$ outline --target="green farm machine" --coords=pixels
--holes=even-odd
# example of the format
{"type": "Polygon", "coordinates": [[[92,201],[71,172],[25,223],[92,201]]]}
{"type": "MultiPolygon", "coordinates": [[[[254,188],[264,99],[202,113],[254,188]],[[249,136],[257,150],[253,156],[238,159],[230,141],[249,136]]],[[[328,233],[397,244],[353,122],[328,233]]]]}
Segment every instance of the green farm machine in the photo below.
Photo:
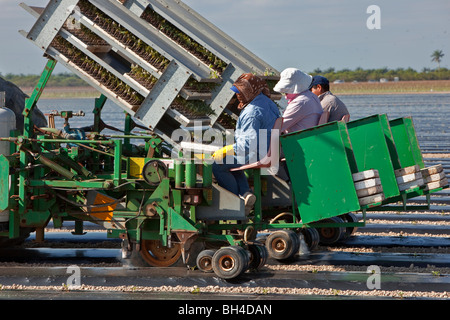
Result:
{"type": "MultiPolygon", "coordinates": [[[[251,72],[265,79],[271,88],[279,78],[279,72],[253,54],[179,0],[50,0],[44,9],[20,4],[37,20],[29,32],[20,31],[26,38],[43,50],[48,61],[39,82],[24,107],[24,131],[12,130],[0,139],[6,149],[0,157],[0,198],[2,217],[1,239],[4,246],[36,232],[36,239],[44,239],[43,231],[50,221],[58,228],[66,221],[75,221],[75,234],[83,234],[86,222],[102,225],[110,239],[122,239],[123,257],[145,266],[166,267],[184,264],[195,265],[204,272],[215,272],[220,278],[235,278],[247,270],[261,268],[269,257],[280,260],[290,259],[298,252],[303,239],[312,251],[319,242],[330,243],[344,240],[357,228],[365,225],[366,212],[388,204],[406,210],[406,199],[431,193],[449,186],[440,166],[425,168],[411,118],[388,120],[387,115],[377,115],[348,122],[331,122],[306,130],[278,136],[284,157],[245,170],[257,198],[253,211],[247,216],[243,200],[218,185],[213,178],[211,153],[217,149],[216,141],[227,141],[238,117],[237,100],[230,86],[243,73],[251,72]],[[70,123],[78,114],[70,110],[51,113],[47,127],[36,127],[30,116],[57,62],[61,64],[100,92],[93,106],[94,121],[90,127],[74,128],[70,123]],[[107,126],[102,119],[102,109],[108,99],[123,110],[124,123],[123,134],[114,135],[102,133],[107,126]],[[277,166],[286,169],[289,179],[284,179],[270,171],[277,166]],[[55,116],[64,119],[64,128],[55,128],[55,116]]],[[[273,92],[273,101],[282,97],[273,92]]]]}

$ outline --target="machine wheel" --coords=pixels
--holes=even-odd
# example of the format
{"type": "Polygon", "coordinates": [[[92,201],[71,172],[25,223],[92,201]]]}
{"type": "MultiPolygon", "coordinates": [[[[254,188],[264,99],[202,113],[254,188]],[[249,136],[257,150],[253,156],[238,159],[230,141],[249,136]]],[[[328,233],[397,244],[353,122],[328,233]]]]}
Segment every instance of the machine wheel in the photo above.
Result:
{"type": "Polygon", "coordinates": [[[200,270],[207,273],[210,273],[214,271],[212,267],[212,259],[215,252],[215,250],[204,250],[199,253],[199,254],[196,259],[196,264],[199,269],[200,270]]]}
{"type": "MultiPolygon", "coordinates": [[[[349,213],[342,216],[345,222],[354,223],[352,222],[357,222],[359,221],[358,217],[354,214],[353,213],[349,213]]],[[[355,233],[358,228],[359,227],[346,227],[345,230],[345,232],[343,236],[343,239],[348,239],[351,235],[355,233]]]]}
{"type": "Polygon", "coordinates": [[[142,258],[148,265],[156,267],[168,267],[172,266],[177,263],[181,256],[181,249],[179,244],[174,244],[171,248],[162,246],[160,240],[143,240],[141,243],[140,255],[142,258]]]}
{"type": "Polygon", "coordinates": [[[258,270],[263,267],[266,263],[269,255],[267,248],[263,245],[262,245],[250,244],[252,245],[248,245],[248,250],[250,253],[250,258],[249,269],[254,270],[258,270]]]}
{"type": "MultiPolygon", "coordinates": [[[[319,234],[320,239],[319,243],[323,245],[329,245],[338,242],[343,236],[345,231],[345,227],[320,227],[322,228],[317,228],[317,230],[319,234]]],[[[343,223],[344,221],[342,218],[338,217],[334,217],[326,219],[319,221],[322,223],[343,223]]]]}
{"type": "Polygon", "coordinates": [[[302,227],[301,232],[303,235],[306,245],[307,245],[309,250],[312,251],[317,249],[320,239],[317,229],[313,228],[303,228],[302,227]]]}
{"type": "Polygon", "coordinates": [[[274,232],[267,237],[265,245],[268,251],[269,255],[275,259],[280,260],[286,260],[291,258],[298,252],[300,245],[300,241],[298,235],[294,231],[290,230],[280,230],[274,232]]]}
{"type": "Polygon", "coordinates": [[[244,265],[244,269],[243,272],[244,272],[249,268],[250,264],[250,260],[251,256],[250,252],[245,249],[244,248],[237,245],[233,246],[230,246],[231,249],[237,251],[241,256],[242,254],[243,261],[247,263],[244,265]]]}
{"type": "Polygon", "coordinates": [[[247,268],[249,264],[249,259],[248,255],[242,247],[236,246],[230,247],[224,247],[217,250],[213,256],[212,261],[212,267],[216,275],[222,278],[227,279],[231,279],[237,277],[244,272],[247,268]]]}

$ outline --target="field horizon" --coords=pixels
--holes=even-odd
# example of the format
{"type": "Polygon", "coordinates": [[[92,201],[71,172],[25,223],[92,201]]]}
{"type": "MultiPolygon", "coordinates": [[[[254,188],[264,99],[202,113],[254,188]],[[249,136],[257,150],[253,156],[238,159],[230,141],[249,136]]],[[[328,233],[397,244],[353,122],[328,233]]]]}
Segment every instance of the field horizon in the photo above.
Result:
{"type": "MultiPolygon", "coordinates": [[[[364,82],[356,82],[330,83],[330,91],[337,95],[390,94],[427,94],[450,93],[450,80],[420,80],[416,81],[364,82]]],[[[78,86],[56,87],[47,86],[42,93],[41,98],[46,99],[59,99],[82,98],[95,98],[101,95],[95,88],[88,86],[78,86]]],[[[33,92],[34,87],[21,87],[22,91],[29,95],[33,92]]]]}

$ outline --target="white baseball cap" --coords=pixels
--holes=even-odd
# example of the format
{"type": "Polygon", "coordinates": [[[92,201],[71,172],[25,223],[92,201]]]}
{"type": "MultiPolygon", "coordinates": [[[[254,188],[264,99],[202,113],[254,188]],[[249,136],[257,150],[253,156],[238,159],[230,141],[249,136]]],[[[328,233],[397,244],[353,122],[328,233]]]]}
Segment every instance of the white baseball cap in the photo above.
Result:
{"type": "Polygon", "coordinates": [[[309,89],[309,87],[312,81],[312,76],[305,73],[298,69],[294,68],[287,68],[281,72],[279,82],[274,86],[273,90],[277,92],[284,93],[293,94],[300,93],[309,89]]]}

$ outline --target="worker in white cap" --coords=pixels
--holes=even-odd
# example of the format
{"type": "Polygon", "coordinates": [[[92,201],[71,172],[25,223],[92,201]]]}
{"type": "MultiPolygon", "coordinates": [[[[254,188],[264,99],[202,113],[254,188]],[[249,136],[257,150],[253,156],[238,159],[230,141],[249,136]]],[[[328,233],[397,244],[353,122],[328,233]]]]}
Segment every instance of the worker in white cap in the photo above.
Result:
{"type": "Polygon", "coordinates": [[[293,132],[306,129],[318,125],[320,117],[323,111],[320,101],[317,96],[310,91],[309,88],[312,81],[312,76],[307,74],[296,68],[287,68],[281,72],[279,81],[272,90],[285,94],[288,104],[286,109],[283,114],[283,123],[282,132],[285,133],[293,132]]]}

